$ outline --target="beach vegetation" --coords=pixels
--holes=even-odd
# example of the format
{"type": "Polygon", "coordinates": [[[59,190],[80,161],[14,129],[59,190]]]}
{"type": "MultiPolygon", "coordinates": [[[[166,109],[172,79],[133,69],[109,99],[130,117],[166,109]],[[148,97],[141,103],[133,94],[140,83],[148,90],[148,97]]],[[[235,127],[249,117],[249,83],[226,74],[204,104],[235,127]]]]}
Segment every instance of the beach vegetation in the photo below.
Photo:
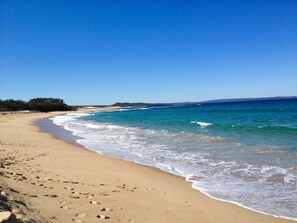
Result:
{"type": "Polygon", "coordinates": [[[27,102],[20,100],[14,100],[10,99],[6,100],[0,100],[0,111],[18,111],[22,110],[37,111],[41,112],[60,111],[64,111],[73,110],[73,108],[65,103],[63,99],[53,98],[36,98],[32,99],[27,102]]]}

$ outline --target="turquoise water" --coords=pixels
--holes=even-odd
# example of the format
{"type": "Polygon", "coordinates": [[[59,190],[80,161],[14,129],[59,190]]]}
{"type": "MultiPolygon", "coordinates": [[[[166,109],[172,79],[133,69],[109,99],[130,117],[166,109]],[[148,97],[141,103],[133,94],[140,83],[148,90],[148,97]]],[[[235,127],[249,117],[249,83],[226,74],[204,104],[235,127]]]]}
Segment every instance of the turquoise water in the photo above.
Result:
{"type": "Polygon", "coordinates": [[[115,111],[87,114],[60,116],[55,117],[53,122],[73,132],[74,135],[81,137],[77,142],[88,148],[106,155],[113,156],[143,164],[157,167],[164,171],[183,176],[189,181],[193,182],[193,187],[212,197],[233,202],[258,211],[273,215],[297,219],[297,100],[280,100],[272,101],[208,104],[203,104],[192,106],[187,106],[155,108],[120,109],[115,111]]]}
{"type": "Polygon", "coordinates": [[[89,117],[85,117],[84,119],[136,127],[147,129],[166,130],[174,132],[178,132],[182,131],[212,136],[218,136],[234,140],[243,141],[250,144],[268,144],[289,147],[287,148],[297,149],[297,100],[292,101],[235,103],[215,104],[181,107],[159,108],[151,109],[121,110],[110,113],[99,113],[95,116],[89,117]],[[197,122],[209,123],[210,125],[205,128],[196,128],[204,126],[198,126],[197,122]]]}

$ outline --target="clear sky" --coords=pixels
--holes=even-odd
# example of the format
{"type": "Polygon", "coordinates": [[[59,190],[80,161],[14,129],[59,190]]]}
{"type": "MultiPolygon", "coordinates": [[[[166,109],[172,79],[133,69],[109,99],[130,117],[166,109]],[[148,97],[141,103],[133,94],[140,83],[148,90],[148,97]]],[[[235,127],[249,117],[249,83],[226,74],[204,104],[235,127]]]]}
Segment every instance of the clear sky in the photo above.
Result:
{"type": "Polygon", "coordinates": [[[171,102],[196,101],[225,98],[277,96],[288,96],[297,95],[297,0],[273,0],[254,0],[214,1],[208,0],[182,1],[109,0],[103,1],[47,0],[38,1],[0,0],[0,100],[11,98],[25,100],[36,97],[55,97],[62,98],[69,104],[108,104],[127,101],[132,102],[171,102]]]}

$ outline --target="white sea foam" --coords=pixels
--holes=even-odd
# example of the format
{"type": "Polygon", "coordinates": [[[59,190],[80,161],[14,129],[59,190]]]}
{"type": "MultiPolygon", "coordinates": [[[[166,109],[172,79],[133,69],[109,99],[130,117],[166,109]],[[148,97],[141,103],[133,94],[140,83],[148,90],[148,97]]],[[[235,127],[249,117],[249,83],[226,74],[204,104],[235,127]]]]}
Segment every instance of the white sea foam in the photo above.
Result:
{"type": "Polygon", "coordinates": [[[147,110],[155,108],[153,107],[138,107],[134,108],[121,108],[113,110],[110,112],[116,111],[120,111],[121,112],[126,111],[141,110],[147,110]]]}
{"type": "Polygon", "coordinates": [[[288,184],[291,183],[295,184],[297,187],[296,183],[297,179],[297,177],[292,174],[286,174],[288,175],[284,176],[284,182],[288,184]]]}
{"type": "Polygon", "coordinates": [[[203,122],[199,122],[191,121],[192,124],[195,124],[200,125],[201,128],[204,128],[208,126],[213,125],[212,123],[203,122]]]}
{"type": "Polygon", "coordinates": [[[86,126],[87,128],[98,129],[102,128],[102,126],[90,123],[88,124],[86,124],[86,126]]]}
{"type": "MultiPolygon", "coordinates": [[[[89,116],[94,114],[82,113],[69,113],[65,115],[67,116],[80,117],[85,116],[89,116]]],[[[56,117],[58,117],[57,115],[56,117]]]]}
{"type": "MultiPolygon", "coordinates": [[[[274,215],[295,218],[297,217],[297,202],[296,185],[297,179],[296,168],[288,168],[277,166],[273,163],[261,165],[255,161],[258,153],[262,156],[269,156],[269,153],[261,153],[264,149],[244,145],[239,143],[227,142],[223,138],[199,135],[195,135],[185,132],[172,133],[168,131],[145,129],[117,125],[83,120],[79,119],[83,115],[72,114],[53,117],[53,122],[69,130],[75,135],[81,137],[76,141],[87,148],[105,155],[112,156],[146,165],[157,167],[162,170],[168,172],[184,177],[193,183],[193,187],[198,189],[210,196],[219,199],[228,201],[260,211],[274,215]]],[[[207,126],[212,123],[191,122],[197,124],[207,126]]]]}

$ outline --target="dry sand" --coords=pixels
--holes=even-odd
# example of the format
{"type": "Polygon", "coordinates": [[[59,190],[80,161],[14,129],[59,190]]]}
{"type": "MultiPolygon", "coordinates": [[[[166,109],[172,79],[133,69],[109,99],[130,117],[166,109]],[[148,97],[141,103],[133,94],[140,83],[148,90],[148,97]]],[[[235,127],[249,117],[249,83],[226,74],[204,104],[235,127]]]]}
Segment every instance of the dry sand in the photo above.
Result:
{"type": "Polygon", "coordinates": [[[54,138],[49,134],[40,132],[38,128],[33,125],[33,120],[53,115],[59,113],[36,113],[34,114],[14,114],[0,115],[0,188],[1,192],[0,199],[0,211],[13,209],[14,217],[24,222],[60,222],[64,223],[71,222],[131,222],[140,223],[151,222],[170,223],[181,222],[246,223],[266,222],[271,223],[297,222],[269,216],[251,211],[233,204],[212,199],[191,188],[191,184],[187,182],[182,178],[162,172],[156,169],[113,158],[102,156],[82,148],[54,138]]]}

